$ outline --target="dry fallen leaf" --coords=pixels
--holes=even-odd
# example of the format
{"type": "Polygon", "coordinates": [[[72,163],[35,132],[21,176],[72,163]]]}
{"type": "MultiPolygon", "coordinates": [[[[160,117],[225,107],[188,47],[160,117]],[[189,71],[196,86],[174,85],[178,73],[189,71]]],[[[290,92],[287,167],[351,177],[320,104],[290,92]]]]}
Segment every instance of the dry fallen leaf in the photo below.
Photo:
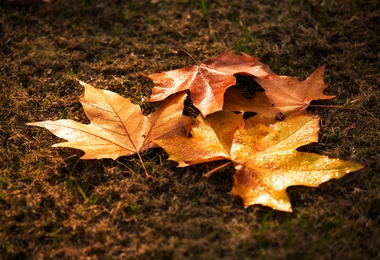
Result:
{"type": "MultiPolygon", "coordinates": [[[[85,96],[81,100],[85,112],[91,123],[87,125],[70,120],[35,122],[27,125],[44,127],[56,135],[69,141],[53,145],[56,147],[70,147],[85,151],[82,159],[115,158],[137,154],[146,173],[146,178],[150,178],[140,155],[142,151],[159,146],[165,149],[169,155],[169,159],[178,162],[180,167],[218,160],[230,160],[235,167],[234,182],[231,193],[242,198],[245,207],[256,204],[261,204],[282,211],[293,211],[286,190],[288,186],[301,185],[315,187],[324,182],[360,170],[364,166],[357,162],[345,161],[311,153],[298,152],[296,148],[318,141],[319,124],[320,120],[318,116],[305,113],[312,100],[335,98],[322,94],[326,86],[323,79],[324,65],[314,72],[302,83],[296,77],[281,76],[277,75],[257,59],[244,53],[236,55],[228,51],[197,66],[190,66],[171,71],[153,74],[149,76],[155,84],[149,101],[164,101],[155,112],[147,116],[143,115],[139,106],[132,104],[130,100],[110,91],[97,89],[82,82],[85,88],[85,96]],[[229,88],[236,83],[235,74],[250,75],[264,88],[265,92],[257,92],[252,100],[245,99],[235,88],[229,88]],[[195,121],[189,138],[188,133],[191,126],[191,119],[182,115],[188,89],[193,105],[202,112],[195,121]],[[243,114],[235,112],[256,112],[255,116],[243,121],[243,114]]],[[[206,177],[227,164],[206,173],[206,177]]]]}
{"type": "Polygon", "coordinates": [[[282,111],[278,108],[273,106],[272,102],[269,100],[264,92],[256,92],[254,99],[247,99],[242,96],[238,90],[233,87],[226,90],[224,101],[224,107],[230,111],[243,112],[254,112],[258,114],[246,120],[245,123],[246,128],[250,128],[256,124],[260,123],[266,125],[272,124],[278,121],[275,116],[282,111]]]}
{"type": "Polygon", "coordinates": [[[295,185],[301,185],[315,187],[322,183],[334,178],[339,178],[350,172],[356,171],[362,168],[361,164],[328,157],[312,153],[297,152],[298,147],[318,141],[319,117],[315,115],[307,114],[292,117],[268,126],[257,124],[248,130],[244,126],[242,115],[237,115],[231,112],[221,111],[204,118],[200,115],[197,119],[192,131],[192,137],[177,136],[169,138],[160,138],[154,141],[169,153],[169,159],[178,162],[181,167],[214,160],[228,159],[232,161],[236,170],[234,177],[234,182],[231,194],[242,197],[245,207],[256,204],[261,204],[278,210],[291,212],[292,210],[286,188],[295,185]]]}
{"type": "Polygon", "coordinates": [[[205,116],[216,111],[222,110],[223,104],[223,97],[226,89],[236,83],[236,79],[233,75],[237,73],[246,71],[250,75],[261,77],[268,75],[262,68],[262,63],[258,66],[253,66],[258,62],[258,58],[253,57],[247,54],[236,55],[231,51],[227,51],[214,58],[210,59],[199,65],[193,66],[188,66],[180,69],[164,72],[151,74],[148,77],[153,80],[154,86],[152,93],[148,101],[160,101],[173,94],[185,90],[189,90],[191,99],[194,106],[205,116]]]}
{"type": "Polygon", "coordinates": [[[289,116],[297,112],[302,113],[309,106],[311,101],[314,100],[331,99],[336,97],[334,96],[328,96],[323,94],[324,89],[328,86],[324,82],[324,74],[325,66],[322,66],[316,70],[305,80],[301,82],[296,77],[282,76],[274,74],[269,74],[265,77],[255,77],[256,82],[260,84],[264,89],[267,96],[274,106],[281,110],[285,116],[289,116]]]}
{"type": "Polygon", "coordinates": [[[233,136],[236,130],[242,124],[242,115],[240,114],[236,115],[233,113],[225,111],[220,111],[206,117],[206,120],[203,116],[199,115],[195,121],[191,130],[191,138],[183,135],[178,135],[171,138],[159,138],[153,141],[163,148],[169,155],[169,159],[177,162],[182,167],[217,160],[229,159],[230,157],[229,153],[232,144],[233,136]]]}
{"type": "MultiPolygon", "coordinates": [[[[172,96],[161,104],[155,113],[145,116],[143,115],[139,106],[132,104],[130,100],[110,91],[97,89],[85,83],[80,82],[85,88],[85,94],[81,101],[86,115],[91,122],[90,124],[82,124],[69,119],[64,119],[56,121],[48,121],[28,123],[27,125],[43,127],[47,129],[57,136],[69,141],[53,145],[53,147],[68,147],[83,150],[84,154],[80,159],[92,159],[109,158],[116,159],[121,156],[128,156],[136,153],[142,161],[140,153],[150,148],[158,147],[152,141],[157,138],[167,137],[179,134],[191,123],[191,119],[182,115],[183,105],[186,94],[182,92],[172,96]]],[[[142,163],[147,177],[150,177],[142,163]]]]}

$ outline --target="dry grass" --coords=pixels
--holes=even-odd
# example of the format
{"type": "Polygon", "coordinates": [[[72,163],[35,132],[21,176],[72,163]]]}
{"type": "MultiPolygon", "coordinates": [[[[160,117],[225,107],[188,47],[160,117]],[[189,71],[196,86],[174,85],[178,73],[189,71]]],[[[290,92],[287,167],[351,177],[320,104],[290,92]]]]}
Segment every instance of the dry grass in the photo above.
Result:
{"type": "Polygon", "coordinates": [[[379,53],[380,8],[378,2],[369,0],[319,1],[224,1],[158,1],[157,5],[148,1],[89,1],[57,0],[35,6],[21,4],[21,0],[0,2],[0,106],[1,110],[0,125],[0,255],[5,259],[250,259],[379,259],[380,233],[380,124],[379,53]],[[326,81],[331,87],[326,92],[339,95],[332,103],[357,108],[354,112],[335,110],[316,110],[322,117],[321,143],[307,148],[312,151],[344,159],[353,154],[368,166],[354,179],[331,181],[315,189],[300,187],[288,188],[295,213],[287,214],[257,205],[244,210],[241,200],[228,195],[232,185],[232,168],[213,175],[209,181],[201,181],[202,174],[218,164],[211,164],[178,169],[174,163],[166,161],[167,155],[161,150],[151,150],[143,155],[148,168],[155,178],[147,183],[136,156],[116,160],[78,161],[81,152],[70,149],[54,149],[49,146],[60,141],[47,131],[25,126],[26,122],[65,118],[87,122],[78,100],[83,91],[75,77],[101,88],[109,89],[133,100],[149,112],[154,108],[144,102],[153,84],[140,76],[138,72],[149,73],[176,68],[193,63],[188,58],[175,55],[179,48],[187,49],[196,59],[203,60],[231,48],[258,56],[278,73],[305,78],[320,65],[327,64],[326,81]]]}

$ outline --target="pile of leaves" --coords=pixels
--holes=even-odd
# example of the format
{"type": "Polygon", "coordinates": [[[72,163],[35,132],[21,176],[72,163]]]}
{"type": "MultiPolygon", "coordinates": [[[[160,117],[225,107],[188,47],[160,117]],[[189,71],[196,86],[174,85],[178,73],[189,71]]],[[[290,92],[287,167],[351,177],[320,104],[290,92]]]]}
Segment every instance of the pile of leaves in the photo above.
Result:
{"type": "Polygon", "coordinates": [[[295,185],[301,185],[314,187],[333,178],[339,178],[349,173],[363,168],[362,164],[328,157],[316,154],[297,151],[299,147],[318,141],[320,118],[315,114],[307,113],[311,101],[335,98],[322,93],[327,86],[324,82],[324,66],[320,67],[303,82],[294,77],[277,75],[258,59],[244,53],[237,55],[231,51],[227,51],[214,58],[207,60],[201,64],[149,75],[154,84],[149,102],[163,101],[154,113],[144,116],[139,106],[132,104],[130,100],[110,91],[97,89],[83,82],[85,93],[81,100],[86,115],[92,123],[82,124],[69,119],[28,123],[28,125],[44,127],[57,136],[69,141],[53,145],[56,147],[70,147],[84,151],[83,159],[117,158],[137,154],[144,168],[147,179],[152,178],[144,165],[141,153],[147,149],[161,147],[168,153],[169,159],[177,162],[180,167],[220,160],[230,161],[218,168],[205,174],[205,178],[220,168],[230,164],[235,168],[234,181],[231,194],[241,197],[245,207],[255,204],[261,204],[277,210],[292,212],[291,204],[285,188],[295,185]],[[261,86],[264,91],[251,90],[253,98],[245,98],[236,87],[236,75],[249,76],[261,86]],[[201,113],[195,118],[183,116],[184,102],[189,95],[192,105],[201,113]],[[247,112],[254,112],[254,116],[247,118],[243,116],[247,112]]]}

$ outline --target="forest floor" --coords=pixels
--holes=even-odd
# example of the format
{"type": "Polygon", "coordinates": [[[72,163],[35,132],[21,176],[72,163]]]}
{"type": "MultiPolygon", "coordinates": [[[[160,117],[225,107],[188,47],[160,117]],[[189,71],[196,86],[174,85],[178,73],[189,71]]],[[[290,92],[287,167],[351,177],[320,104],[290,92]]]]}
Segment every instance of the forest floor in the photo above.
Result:
{"type": "Polygon", "coordinates": [[[380,259],[380,56],[380,6],[378,1],[364,0],[289,0],[283,1],[197,0],[126,1],[108,0],[89,1],[53,0],[46,2],[35,0],[4,0],[0,4],[0,254],[3,259],[361,259],[380,259]],[[203,61],[230,49],[259,57],[277,73],[304,79],[320,66],[326,64],[325,81],[329,86],[324,93],[337,96],[330,104],[347,106],[356,110],[320,109],[313,110],[322,117],[320,142],[309,147],[309,151],[342,159],[355,155],[366,167],[356,175],[322,184],[318,188],[298,187],[288,188],[294,212],[286,213],[258,205],[244,208],[240,198],[231,196],[233,167],[215,173],[208,181],[202,181],[202,174],[218,165],[214,162],[179,169],[160,148],[143,153],[143,160],[154,179],[147,181],[137,156],[98,160],[79,160],[82,151],[50,147],[55,143],[63,141],[46,130],[24,125],[29,122],[67,118],[88,123],[78,99],[84,92],[77,78],[96,87],[113,91],[142,106],[146,114],[155,108],[144,101],[150,94],[153,83],[142,75],[193,65],[194,61],[177,53],[180,48],[186,49],[196,60],[203,61]]]}

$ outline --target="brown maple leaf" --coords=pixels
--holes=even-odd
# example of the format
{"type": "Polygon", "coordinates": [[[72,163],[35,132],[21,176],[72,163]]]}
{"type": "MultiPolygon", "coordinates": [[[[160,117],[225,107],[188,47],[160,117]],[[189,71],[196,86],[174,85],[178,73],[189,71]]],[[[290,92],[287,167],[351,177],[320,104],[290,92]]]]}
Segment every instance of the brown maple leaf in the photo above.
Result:
{"type": "Polygon", "coordinates": [[[295,185],[302,185],[314,187],[333,178],[339,178],[350,172],[360,170],[363,166],[358,163],[329,158],[318,154],[300,152],[295,149],[301,146],[318,141],[319,117],[315,115],[305,114],[288,118],[269,126],[257,124],[248,130],[244,127],[242,116],[226,111],[221,111],[203,118],[200,114],[192,130],[192,137],[178,136],[167,138],[157,139],[153,141],[166,150],[169,155],[169,159],[178,162],[181,167],[209,161],[228,159],[232,161],[235,167],[234,182],[231,194],[242,197],[245,207],[256,204],[261,204],[278,210],[291,212],[292,210],[286,188],[295,185]]]}
{"type": "Polygon", "coordinates": [[[226,90],[224,101],[224,107],[230,111],[243,112],[253,112],[258,113],[254,116],[249,118],[245,121],[246,128],[250,128],[256,124],[260,123],[266,125],[272,124],[279,120],[275,116],[282,111],[273,105],[264,92],[256,92],[254,99],[247,99],[242,96],[238,90],[233,87],[226,90]]]}
{"type": "Polygon", "coordinates": [[[258,59],[247,54],[235,55],[231,50],[221,54],[218,56],[207,60],[199,65],[193,66],[189,66],[175,70],[152,74],[147,77],[153,80],[154,86],[152,93],[148,101],[160,101],[173,94],[185,90],[189,90],[192,103],[205,116],[216,111],[222,110],[223,104],[223,97],[226,89],[236,83],[236,79],[233,75],[237,73],[245,73],[259,77],[263,77],[267,75],[266,68],[261,62],[258,66],[254,66],[258,61],[258,59]]]}
{"type": "MultiPolygon", "coordinates": [[[[245,99],[237,90],[232,87],[225,92],[224,107],[231,111],[248,112],[254,112],[258,114],[250,118],[246,122],[246,127],[249,128],[258,123],[268,125],[276,122],[282,115],[287,117],[304,113],[312,100],[331,99],[336,96],[328,96],[323,94],[323,90],[327,87],[324,82],[323,76],[324,72],[324,65],[315,71],[304,81],[300,82],[296,77],[280,76],[276,74],[268,68],[265,68],[263,76],[259,77],[255,76],[254,79],[264,88],[265,92],[256,92],[254,99],[245,99]]],[[[335,106],[327,106],[329,107],[342,108],[335,106]]]]}
{"type": "Polygon", "coordinates": [[[88,119],[92,122],[89,124],[84,124],[68,119],[28,123],[27,125],[43,127],[47,129],[57,136],[69,141],[53,145],[53,147],[69,147],[82,150],[84,154],[80,159],[92,159],[109,158],[116,159],[121,156],[128,156],[133,154],[137,154],[144,168],[147,178],[151,178],[143,163],[140,153],[148,149],[158,147],[152,141],[157,138],[167,137],[179,134],[182,134],[184,127],[188,128],[191,123],[191,119],[182,115],[182,111],[184,106],[185,93],[179,93],[164,101],[155,112],[147,116],[143,115],[139,106],[132,104],[130,100],[110,91],[97,89],[85,83],[80,82],[85,88],[85,96],[80,100],[88,119]]]}
{"type": "Polygon", "coordinates": [[[324,82],[324,74],[325,66],[321,66],[316,70],[304,81],[299,81],[296,77],[282,76],[274,74],[269,74],[264,77],[254,77],[255,81],[261,85],[264,88],[266,95],[275,107],[279,108],[285,116],[289,116],[297,112],[301,113],[309,106],[311,101],[316,100],[331,99],[336,97],[334,96],[328,96],[323,94],[324,89],[328,86],[324,82]]]}

